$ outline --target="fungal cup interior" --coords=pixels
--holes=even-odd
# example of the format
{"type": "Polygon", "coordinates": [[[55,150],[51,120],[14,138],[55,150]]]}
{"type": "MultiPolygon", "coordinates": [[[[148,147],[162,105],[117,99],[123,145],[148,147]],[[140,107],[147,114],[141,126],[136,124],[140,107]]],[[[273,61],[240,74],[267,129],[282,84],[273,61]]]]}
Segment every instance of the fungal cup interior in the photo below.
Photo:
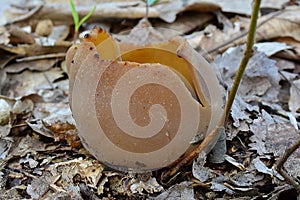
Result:
{"type": "MultiPolygon", "coordinates": [[[[207,61],[194,50],[176,31],[166,30],[157,31],[150,27],[141,26],[142,28],[136,27],[130,32],[115,39],[99,28],[94,29],[81,35],[82,44],[80,44],[79,50],[72,48],[68,53],[67,58],[70,80],[70,101],[76,123],[78,124],[79,134],[85,147],[97,158],[111,167],[119,170],[139,172],[150,171],[164,167],[172,163],[182,155],[189,149],[195,147],[189,143],[195,136],[201,134],[205,137],[214,129],[222,116],[223,108],[222,91],[215,74],[207,61]],[[123,71],[134,71],[135,66],[143,70],[148,68],[163,70],[157,77],[153,77],[153,81],[165,82],[164,75],[168,70],[174,72],[168,77],[175,77],[174,74],[182,81],[174,81],[179,85],[169,85],[187,96],[181,98],[188,111],[179,110],[174,112],[180,116],[179,121],[185,124],[178,128],[184,130],[178,135],[175,134],[174,141],[170,138],[165,147],[152,152],[147,152],[141,149],[136,152],[130,152],[119,147],[109,147],[110,142],[107,138],[112,137],[99,134],[96,127],[99,126],[99,118],[93,117],[91,121],[88,118],[98,112],[101,112],[104,108],[91,105],[96,102],[93,92],[97,90],[99,78],[97,74],[102,73],[99,67],[105,67],[110,66],[115,70],[119,68],[124,68],[123,71]],[[86,113],[89,109],[95,108],[99,110],[86,113]],[[99,58],[92,58],[96,51],[99,58]],[[87,57],[83,59],[79,57],[83,55],[87,57]],[[180,90],[181,85],[186,85],[180,90]],[[75,64],[71,62],[75,60],[75,64]]],[[[151,120],[160,122],[160,117],[166,125],[170,117],[160,107],[155,105],[148,110],[151,128],[151,120]]],[[[121,121],[116,124],[124,126],[129,126],[131,122],[126,121],[128,117],[125,111],[125,114],[117,114],[116,118],[120,117],[121,121]]],[[[122,110],[126,103],[127,99],[121,99],[127,95],[123,92],[125,94],[115,101],[120,103],[108,103],[104,105],[118,105],[122,110]]],[[[138,108],[130,118],[137,121],[144,118],[138,108]]],[[[145,144],[143,148],[156,145],[150,142],[145,144]]],[[[162,141],[169,137],[168,132],[163,136],[162,141]]],[[[148,139],[146,136],[140,140],[134,140],[137,142],[148,139]]],[[[119,139],[126,142],[131,143],[129,139],[119,139]]],[[[156,96],[150,101],[155,101],[160,96],[156,96]]],[[[144,81],[150,81],[151,77],[144,81]]],[[[149,141],[153,137],[149,136],[149,141]]],[[[114,135],[113,130],[110,134],[114,135]]],[[[143,104],[138,102],[135,104],[143,104]]],[[[119,131],[118,127],[115,131],[119,131]]],[[[130,135],[130,131],[126,131],[130,135]]]]}

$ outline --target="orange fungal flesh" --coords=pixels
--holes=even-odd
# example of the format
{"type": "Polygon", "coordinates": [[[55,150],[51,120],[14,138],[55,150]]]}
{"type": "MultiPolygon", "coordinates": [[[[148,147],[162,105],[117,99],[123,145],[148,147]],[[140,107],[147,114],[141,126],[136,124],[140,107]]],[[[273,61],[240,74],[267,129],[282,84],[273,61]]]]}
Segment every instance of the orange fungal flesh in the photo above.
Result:
{"type": "Polygon", "coordinates": [[[101,58],[101,59],[106,60],[112,60],[116,59],[119,55],[119,52],[118,47],[113,38],[104,30],[98,27],[96,27],[92,30],[84,33],[83,34],[81,37],[82,41],[85,42],[90,42],[94,43],[101,58]]]}

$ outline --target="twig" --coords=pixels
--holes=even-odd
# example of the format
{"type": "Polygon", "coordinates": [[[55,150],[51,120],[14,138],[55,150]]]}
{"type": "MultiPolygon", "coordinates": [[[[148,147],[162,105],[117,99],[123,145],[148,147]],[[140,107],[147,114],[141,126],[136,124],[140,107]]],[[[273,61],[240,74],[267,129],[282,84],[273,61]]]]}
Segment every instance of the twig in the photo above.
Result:
{"type": "Polygon", "coordinates": [[[178,161],[168,170],[163,173],[161,177],[162,180],[165,181],[169,179],[173,176],[184,166],[192,162],[199,154],[199,153],[203,153],[206,155],[205,156],[211,151],[218,139],[224,128],[221,128],[221,125],[222,127],[224,123],[223,121],[224,117],[220,118],[223,119],[217,124],[220,125],[216,127],[198,146],[185,156],[178,161]]]}
{"type": "Polygon", "coordinates": [[[254,3],[252,12],[250,25],[248,35],[246,46],[246,48],[241,62],[239,66],[239,68],[235,77],[233,85],[229,93],[229,94],[225,109],[226,115],[225,121],[227,121],[232,105],[234,100],[242,77],[249,60],[252,56],[253,55],[253,51],[252,49],[254,44],[255,36],[256,29],[258,16],[261,0],[255,0],[254,3]]]}
{"type": "Polygon", "coordinates": [[[294,145],[286,149],[285,153],[282,155],[278,162],[276,166],[277,171],[285,178],[287,182],[295,188],[298,193],[299,196],[300,194],[300,185],[289,175],[283,170],[283,166],[284,164],[292,153],[296,151],[300,146],[300,140],[298,140],[294,145]]]}
{"type": "Polygon", "coordinates": [[[32,56],[18,59],[16,59],[16,62],[20,62],[31,61],[44,59],[59,58],[64,58],[66,55],[66,53],[55,53],[51,54],[41,55],[36,56],[32,56]]]}
{"type": "Polygon", "coordinates": [[[256,28],[257,21],[261,0],[255,0],[252,13],[250,26],[248,35],[247,46],[237,74],[235,80],[234,84],[233,89],[230,93],[229,98],[230,96],[229,103],[227,101],[226,111],[225,109],[224,115],[218,123],[216,128],[210,133],[208,135],[198,146],[185,156],[177,162],[171,168],[167,170],[162,174],[161,179],[164,181],[168,179],[172,176],[176,174],[181,168],[187,164],[192,162],[200,153],[208,154],[214,146],[218,139],[222,131],[224,131],[224,119],[228,115],[230,108],[231,110],[232,103],[235,97],[236,92],[242,76],[250,57],[252,56],[252,48],[254,43],[254,39],[256,28]]]}

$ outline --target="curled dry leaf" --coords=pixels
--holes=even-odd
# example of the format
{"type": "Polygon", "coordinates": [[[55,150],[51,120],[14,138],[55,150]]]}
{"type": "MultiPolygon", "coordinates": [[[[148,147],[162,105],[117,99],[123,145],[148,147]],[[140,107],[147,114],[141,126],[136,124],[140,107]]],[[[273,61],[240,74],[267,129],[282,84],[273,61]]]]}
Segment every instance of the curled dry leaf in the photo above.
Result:
{"type": "Polygon", "coordinates": [[[68,52],[66,59],[70,84],[70,104],[83,144],[95,157],[112,167],[122,170],[147,171],[167,166],[176,160],[190,148],[190,142],[195,135],[201,134],[205,136],[215,128],[220,119],[223,112],[222,92],[215,74],[205,59],[195,52],[185,39],[178,37],[165,38],[154,30],[144,18],[121,43],[116,41],[102,29],[96,28],[82,35],[83,41],[80,45],[73,46],[68,52]]]}
{"type": "Polygon", "coordinates": [[[10,37],[10,43],[13,44],[34,44],[35,42],[33,35],[16,26],[12,25],[9,29],[10,37]]]}

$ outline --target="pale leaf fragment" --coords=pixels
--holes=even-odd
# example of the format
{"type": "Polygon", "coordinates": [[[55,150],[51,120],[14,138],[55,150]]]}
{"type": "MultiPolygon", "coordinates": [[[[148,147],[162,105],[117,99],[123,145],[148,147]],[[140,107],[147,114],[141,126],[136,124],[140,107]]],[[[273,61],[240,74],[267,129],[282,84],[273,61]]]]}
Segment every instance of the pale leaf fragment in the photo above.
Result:
{"type": "Polygon", "coordinates": [[[234,158],[227,155],[225,155],[225,160],[235,166],[241,170],[244,170],[245,168],[245,166],[241,163],[237,162],[234,158]]]}
{"type": "Polygon", "coordinates": [[[281,180],[284,180],[284,178],[276,171],[267,167],[258,157],[256,158],[252,161],[257,170],[262,173],[272,175],[270,176],[274,176],[281,180]]]}
{"type": "Polygon", "coordinates": [[[267,56],[271,56],[283,50],[289,49],[293,48],[291,46],[284,44],[286,43],[274,42],[261,42],[263,43],[258,43],[254,45],[257,49],[260,52],[264,52],[267,56]]]}
{"type": "Polygon", "coordinates": [[[9,39],[10,34],[6,29],[6,28],[1,26],[0,29],[0,44],[8,45],[6,44],[8,44],[10,40],[9,39]]]}
{"type": "Polygon", "coordinates": [[[265,142],[268,129],[267,127],[274,123],[274,119],[264,110],[262,110],[262,116],[259,117],[252,122],[254,123],[250,125],[250,130],[255,134],[249,138],[254,143],[250,143],[249,146],[251,146],[251,149],[256,150],[259,155],[263,155],[266,153],[268,153],[265,146],[265,142]]]}
{"type": "Polygon", "coordinates": [[[192,183],[186,181],[179,184],[174,185],[164,192],[157,196],[158,197],[152,198],[155,200],[168,200],[181,199],[185,199],[194,200],[194,191],[192,187],[192,183]]]}
{"type": "Polygon", "coordinates": [[[292,113],[300,112],[300,79],[297,80],[294,80],[292,83],[290,90],[289,109],[292,113]]]}
{"type": "Polygon", "coordinates": [[[130,189],[133,194],[137,193],[142,194],[146,191],[147,193],[151,194],[163,191],[163,187],[157,182],[156,178],[150,178],[146,181],[139,181],[130,185],[130,189]]]}

